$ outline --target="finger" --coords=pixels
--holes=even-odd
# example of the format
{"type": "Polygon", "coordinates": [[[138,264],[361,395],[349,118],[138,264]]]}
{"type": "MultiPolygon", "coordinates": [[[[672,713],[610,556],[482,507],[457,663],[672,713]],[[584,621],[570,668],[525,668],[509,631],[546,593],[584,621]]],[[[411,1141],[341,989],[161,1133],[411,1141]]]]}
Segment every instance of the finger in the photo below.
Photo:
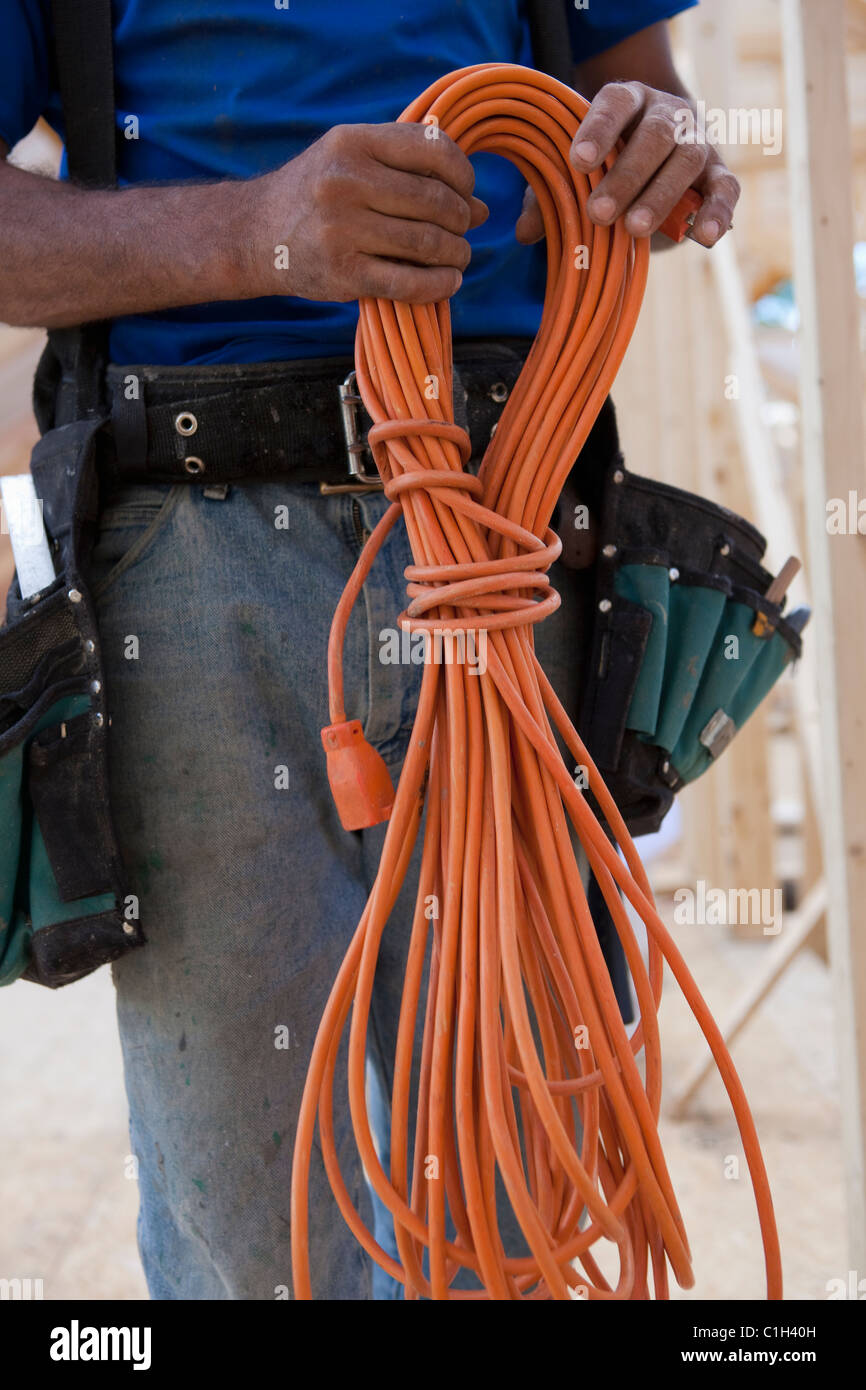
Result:
{"type": "Polygon", "coordinates": [[[637,237],[650,235],[658,229],[685,193],[700,176],[706,163],[707,149],[701,145],[678,146],[662,165],[658,172],[636,196],[625,216],[625,229],[632,235],[637,237]]]}
{"type": "Polygon", "coordinates": [[[467,157],[452,139],[437,126],[398,122],[384,125],[371,125],[363,127],[368,152],[381,162],[393,168],[424,176],[434,176],[450,186],[467,201],[473,191],[475,178],[473,166],[467,157]]]}
{"type": "Polygon", "coordinates": [[[709,163],[702,174],[695,182],[695,187],[703,196],[704,202],[697,214],[691,234],[692,239],[707,247],[714,246],[731,227],[735,208],[740,196],[741,188],[738,180],[727,168],[719,157],[709,163]]]}
{"type": "Polygon", "coordinates": [[[363,257],[360,273],[360,296],[390,299],[410,303],[428,303],[447,299],[456,293],[462,283],[462,273],[457,269],[446,267],[422,268],[382,258],[363,257]]]}
{"type": "Polygon", "coordinates": [[[448,266],[462,271],[466,269],[471,257],[471,248],[465,238],[453,234],[430,222],[386,217],[376,214],[368,214],[357,228],[357,246],[362,253],[389,259],[402,260],[423,266],[448,266]]]}
{"type": "Polygon", "coordinates": [[[518,242],[525,245],[530,245],[536,243],[544,237],[544,229],[543,220],[536,196],[531,187],[527,187],[524,195],[523,206],[515,227],[515,235],[518,242]]]}
{"type": "Polygon", "coordinates": [[[473,209],[477,203],[476,215],[484,205],[478,200],[464,198],[446,183],[436,178],[398,170],[382,164],[377,164],[374,178],[369,180],[368,206],[374,211],[385,215],[433,223],[454,234],[462,236],[473,224],[473,209]]]}
{"type": "Polygon", "coordinates": [[[587,208],[592,220],[603,225],[608,225],[624,214],[651,179],[676,149],[689,150],[693,156],[700,151],[700,167],[691,166],[694,173],[698,174],[706,159],[706,148],[699,145],[679,145],[676,137],[677,127],[672,114],[662,107],[656,107],[645,115],[618,156],[614,165],[601,181],[588,199],[587,208]]]}
{"type": "Polygon", "coordinates": [[[472,196],[470,200],[471,215],[470,226],[473,229],[483,224],[489,217],[489,207],[479,198],[472,196]]]}
{"type": "Polygon", "coordinates": [[[570,159],[574,167],[584,172],[597,168],[615,146],[618,139],[644,108],[647,90],[640,82],[608,83],[597,94],[580,124],[571,146],[570,159]]]}

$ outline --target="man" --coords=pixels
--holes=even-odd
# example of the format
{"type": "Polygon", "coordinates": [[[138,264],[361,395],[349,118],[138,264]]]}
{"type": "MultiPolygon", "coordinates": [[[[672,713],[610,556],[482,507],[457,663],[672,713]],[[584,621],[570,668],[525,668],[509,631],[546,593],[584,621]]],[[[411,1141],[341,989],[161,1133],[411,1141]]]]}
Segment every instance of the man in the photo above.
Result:
{"type": "MultiPolygon", "coordinates": [[[[153,1298],[271,1299],[290,1289],[288,1197],[294,1124],[312,1040],[327,994],[373,878],[383,831],[343,833],[327,791],[318,731],[327,718],[325,647],[330,616],[353,563],[385,504],[377,491],[323,492],[292,472],[213,487],[194,435],[207,424],[208,397],[233,392],[242,419],[248,392],[277,381],[298,418],[323,381],[336,391],[350,364],[358,296],[372,295],[423,303],[451,297],[457,358],[500,404],[540,318],[544,273],[539,212],[513,167],[486,155],[471,164],[451,140],[393,122],[407,103],[446,70],[488,60],[531,62],[524,6],[516,0],[418,0],[412,7],[319,0],[280,5],[219,0],[204,9],[192,0],[118,0],[113,9],[120,190],[88,191],[0,164],[0,317],[13,324],[58,327],[111,318],[109,396],[117,414],[134,381],[148,410],[166,406],[187,453],[189,480],[172,485],[135,482],[107,496],[90,579],[99,609],[111,725],[112,800],[149,943],[114,965],[134,1152],[140,1161],[140,1248],[153,1298]]],[[[675,116],[688,99],[672,65],[665,20],[694,0],[596,0],[586,9],[568,5],[578,88],[594,100],[570,156],[588,172],[624,137],[625,149],[588,202],[592,219],[650,237],[690,185],[705,198],[692,235],[711,248],[729,227],[739,189],[715,150],[677,142],[675,116]]],[[[346,705],[397,778],[415,711],[417,671],[380,662],[379,637],[403,607],[408,545],[398,526],[376,565],[346,636],[346,705]]],[[[0,136],[6,153],[41,113],[64,130],[52,71],[47,0],[11,0],[0,61],[0,136]]],[[[320,1170],[312,1181],[311,1224],[315,1293],[331,1299],[369,1297],[370,1264],[342,1223],[320,1170]]],[[[370,1057],[374,1082],[388,1094],[411,889],[406,890],[383,946],[370,1057]]],[[[574,706],[574,593],[568,573],[556,570],[563,608],[536,631],[538,650],[554,682],[574,706]]],[[[343,1104],[337,1144],[350,1196],[363,1202],[363,1180],[343,1104]]],[[[332,479],[346,469],[335,409],[319,421],[332,479]]]]}

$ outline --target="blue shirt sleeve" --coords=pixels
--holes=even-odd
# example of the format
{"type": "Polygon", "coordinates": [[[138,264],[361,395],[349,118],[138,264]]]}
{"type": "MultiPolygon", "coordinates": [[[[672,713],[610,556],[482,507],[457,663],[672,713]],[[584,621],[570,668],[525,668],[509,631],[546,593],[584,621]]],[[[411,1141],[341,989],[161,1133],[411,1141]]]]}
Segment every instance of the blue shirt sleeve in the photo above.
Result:
{"type": "Polygon", "coordinates": [[[650,25],[669,18],[697,4],[699,0],[590,0],[581,8],[577,8],[574,0],[563,0],[568,15],[574,58],[578,62],[602,52],[650,25]]]}
{"type": "Polygon", "coordinates": [[[46,109],[52,95],[53,78],[50,54],[50,31],[48,15],[48,0],[4,0],[2,18],[2,40],[0,44],[0,137],[10,148],[26,135],[46,109]]]}

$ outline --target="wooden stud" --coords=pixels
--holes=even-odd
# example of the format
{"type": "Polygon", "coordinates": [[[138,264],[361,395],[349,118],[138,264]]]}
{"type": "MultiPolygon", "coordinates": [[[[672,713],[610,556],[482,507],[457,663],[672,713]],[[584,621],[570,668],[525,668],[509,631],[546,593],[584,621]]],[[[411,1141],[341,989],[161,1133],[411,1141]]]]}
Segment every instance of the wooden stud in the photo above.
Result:
{"type": "Polygon", "coordinates": [[[862,927],[866,890],[866,720],[862,698],[866,675],[866,539],[859,535],[828,535],[826,501],[864,487],[864,465],[861,362],[852,258],[854,238],[845,43],[847,14],[845,0],[782,0],[783,32],[787,90],[786,135],[791,182],[797,296],[801,317],[801,400],[809,574],[816,612],[809,638],[820,663],[820,816],[828,894],[828,932],[834,981],[851,1265],[866,1270],[866,935],[862,927]]]}

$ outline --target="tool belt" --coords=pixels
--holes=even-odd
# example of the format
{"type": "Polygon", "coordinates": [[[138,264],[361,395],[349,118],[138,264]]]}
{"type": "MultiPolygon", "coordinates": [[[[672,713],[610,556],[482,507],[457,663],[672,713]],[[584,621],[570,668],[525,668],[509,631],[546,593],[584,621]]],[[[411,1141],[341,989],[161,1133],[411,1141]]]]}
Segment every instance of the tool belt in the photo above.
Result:
{"type": "MultiPolygon", "coordinates": [[[[196,482],[215,485],[276,477],[317,484],[323,492],[382,488],[365,439],[370,423],[357,392],[351,356],[272,363],[195,367],[109,366],[106,376],[108,421],[114,447],[103,472],[107,482],[196,482]]],[[[466,340],[455,346],[455,419],[470,435],[476,460],[480,460],[502,407],[516,381],[531,344],[522,338],[497,342],[466,340]]]]}
{"type": "MultiPolygon", "coordinates": [[[[330,492],[381,487],[364,440],[368,421],[354,387],[351,358],[207,368],[110,367],[104,372],[102,402],[90,419],[63,421],[64,412],[78,407],[67,391],[76,364],[58,361],[55,343],[37,374],[36,399],[45,433],[33,452],[32,469],[56,568],[53,585],[24,601],[13,582],[5,627],[0,630],[0,813],[5,827],[0,872],[0,984],[23,976],[53,987],[73,981],[145,940],[135,898],[129,891],[109,804],[107,714],[97,619],[88,586],[88,564],[105,492],[132,481],[186,482],[208,489],[276,475],[330,492]]],[[[747,521],[699,497],[627,472],[620,451],[612,402],[607,401],[576,464],[554,519],[565,542],[565,562],[582,569],[583,612],[573,654],[581,675],[581,733],[634,835],[658,828],[678,788],[706,770],[799,651],[804,611],[787,618],[764,597],[772,577],[762,566],[764,539],[747,521]],[[592,551],[574,558],[571,498],[577,496],[591,517],[592,551]]],[[[476,467],[522,367],[529,343],[464,342],[455,346],[455,416],[470,433],[476,467]]]]}

